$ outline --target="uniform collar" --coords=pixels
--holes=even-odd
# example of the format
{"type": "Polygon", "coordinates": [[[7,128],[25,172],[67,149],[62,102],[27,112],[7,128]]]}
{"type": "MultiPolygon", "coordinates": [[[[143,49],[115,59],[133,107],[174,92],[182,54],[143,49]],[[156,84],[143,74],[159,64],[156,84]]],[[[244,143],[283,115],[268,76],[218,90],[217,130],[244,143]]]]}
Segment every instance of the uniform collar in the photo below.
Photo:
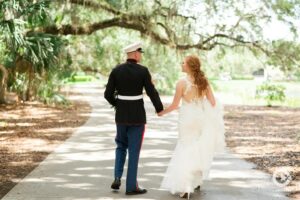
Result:
{"type": "Polygon", "coordinates": [[[137,63],[137,60],[133,59],[129,58],[131,59],[127,59],[127,62],[137,63]]]}

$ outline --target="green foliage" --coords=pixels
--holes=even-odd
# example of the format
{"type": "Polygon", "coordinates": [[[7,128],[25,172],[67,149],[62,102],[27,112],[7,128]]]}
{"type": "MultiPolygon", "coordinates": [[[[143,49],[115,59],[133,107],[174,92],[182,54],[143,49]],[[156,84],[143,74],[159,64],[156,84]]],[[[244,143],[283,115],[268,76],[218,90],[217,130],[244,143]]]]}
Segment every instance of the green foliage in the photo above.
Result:
{"type": "MultiPolygon", "coordinates": [[[[258,86],[262,84],[260,80],[228,80],[230,81],[213,80],[217,87],[218,87],[216,96],[220,97],[223,104],[250,105],[258,105],[256,106],[266,105],[266,100],[262,97],[256,96],[256,90],[258,86]]],[[[268,82],[271,84],[279,85],[278,84],[282,85],[286,88],[284,91],[286,97],[285,98],[284,102],[277,101],[273,101],[272,104],[274,106],[283,106],[299,108],[300,106],[300,98],[298,94],[300,90],[300,84],[297,82],[288,82],[268,82]]]]}
{"type": "Polygon", "coordinates": [[[37,90],[37,98],[46,104],[56,104],[66,106],[68,106],[70,103],[64,96],[59,93],[60,88],[63,84],[64,80],[63,78],[65,74],[65,70],[61,67],[60,70],[53,70],[53,69],[48,71],[46,76],[43,77],[38,80],[36,80],[37,90]]]}
{"type": "Polygon", "coordinates": [[[251,75],[241,75],[235,74],[232,76],[232,80],[252,80],[255,78],[251,75]]]}
{"type": "Polygon", "coordinates": [[[14,82],[13,81],[9,87],[9,90],[12,91],[16,92],[21,98],[22,99],[24,99],[24,96],[26,91],[28,87],[28,80],[25,75],[26,74],[16,74],[16,78],[14,82]]]}
{"type": "Polygon", "coordinates": [[[300,4],[299,0],[276,0],[272,6],[273,9],[278,16],[279,18],[284,19],[285,16],[290,16],[288,17],[295,16],[299,15],[298,11],[299,13],[300,4]]]}
{"type": "Polygon", "coordinates": [[[218,91],[219,89],[218,85],[216,83],[213,79],[210,79],[209,82],[210,86],[212,87],[214,91],[218,91]]]}
{"type": "Polygon", "coordinates": [[[267,105],[272,107],[272,103],[275,101],[284,102],[285,100],[285,87],[281,85],[279,85],[271,84],[267,82],[257,86],[256,91],[256,97],[259,98],[263,98],[267,101],[267,105]]]}
{"type": "Polygon", "coordinates": [[[12,1],[8,0],[3,0],[0,5],[0,10],[2,14],[0,20],[0,32],[2,36],[0,38],[6,45],[9,54],[12,54],[21,56],[32,63],[37,70],[41,71],[42,68],[48,68],[56,62],[63,45],[63,42],[60,37],[42,33],[31,32],[28,30],[47,25],[50,21],[50,17],[48,11],[50,1],[46,0],[34,3],[29,0],[24,1],[16,0],[12,1]]]}
{"type": "Polygon", "coordinates": [[[272,43],[272,47],[274,52],[267,60],[269,64],[280,67],[280,69],[286,72],[296,72],[294,71],[300,68],[300,53],[299,55],[300,49],[300,44],[290,41],[286,41],[280,40],[278,41],[273,41],[272,43]]]}
{"type": "Polygon", "coordinates": [[[65,40],[58,36],[37,32],[33,31],[48,25],[51,23],[51,18],[48,11],[51,1],[47,0],[38,1],[26,0],[16,0],[12,1],[8,0],[4,0],[0,2],[0,41],[4,44],[3,49],[4,55],[1,61],[11,72],[8,86],[10,91],[16,92],[24,99],[29,99],[24,97],[24,95],[35,94],[35,93],[48,103],[50,98],[56,99],[53,101],[64,101],[55,94],[55,92],[59,85],[50,83],[48,80],[55,76],[60,75],[61,68],[60,70],[59,68],[64,66],[65,60],[58,64],[59,59],[63,58],[62,53],[63,47],[65,44],[65,40]],[[17,59],[21,60],[25,60],[32,65],[26,65],[27,69],[23,69],[25,74],[18,74],[15,64],[17,59]],[[32,70],[34,74],[33,80],[28,80],[33,77],[26,73],[32,70]],[[34,83],[34,87],[29,87],[29,82],[34,83]],[[26,90],[34,90],[37,89],[38,91],[29,92],[26,90]],[[44,88],[41,92],[40,88],[44,88]]]}
{"type": "Polygon", "coordinates": [[[300,68],[298,68],[295,73],[296,78],[299,82],[300,80],[300,68]]]}
{"type": "Polygon", "coordinates": [[[84,73],[74,73],[69,79],[68,77],[68,81],[71,82],[89,82],[95,80],[94,76],[88,75],[87,75],[84,73]]]}
{"type": "Polygon", "coordinates": [[[261,55],[256,56],[247,48],[243,47],[227,48],[223,47],[219,47],[205,53],[202,57],[203,63],[203,67],[205,71],[209,77],[219,77],[220,74],[224,73],[228,73],[233,79],[240,80],[249,80],[253,79],[252,72],[260,68],[264,68],[264,64],[260,60],[265,58],[261,55]]]}
{"type": "Polygon", "coordinates": [[[70,54],[72,58],[72,69],[80,71],[92,71],[99,72],[107,77],[112,69],[112,68],[126,60],[126,55],[122,49],[129,44],[137,40],[142,40],[145,52],[143,56],[141,64],[149,68],[156,86],[161,93],[170,94],[174,92],[175,81],[179,78],[181,61],[181,57],[179,57],[174,49],[168,49],[167,47],[153,43],[153,41],[141,38],[135,31],[128,31],[121,29],[112,29],[99,32],[93,35],[78,37],[68,37],[68,49],[70,49],[70,54]]]}
{"type": "Polygon", "coordinates": [[[61,85],[55,84],[56,83],[52,80],[49,80],[49,81],[41,83],[39,86],[37,95],[41,101],[42,101],[46,104],[57,104],[66,106],[70,104],[70,102],[62,95],[57,92],[57,88],[61,85]]]}
{"type": "MultiPolygon", "coordinates": [[[[56,98],[55,93],[64,79],[72,76],[73,81],[80,81],[89,80],[91,77],[78,75],[74,71],[90,71],[107,76],[112,68],[126,59],[122,48],[132,42],[139,40],[143,41],[145,52],[141,63],[149,68],[157,87],[161,93],[173,94],[176,80],[182,75],[180,66],[184,56],[188,54],[196,54],[200,56],[202,63],[202,68],[208,77],[218,77],[220,73],[229,73],[233,79],[251,80],[253,71],[263,67],[267,64],[274,65],[295,76],[300,80],[299,61],[300,50],[299,43],[283,41],[276,41],[269,45],[269,49],[275,52],[268,58],[248,43],[243,44],[227,38],[209,38],[216,33],[221,33],[239,40],[258,40],[257,44],[267,45],[268,41],[264,38],[262,29],[268,24],[275,13],[280,21],[287,22],[296,35],[297,31],[291,19],[299,18],[299,0],[260,1],[253,4],[238,0],[224,1],[214,1],[206,0],[200,2],[196,0],[178,1],[169,0],[161,1],[106,0],[94,1],[100,7],[94,7],[87,4],[80,5],[80,1],[74,4],[70,1],[28,0],[1,0],[0,5],[0,62],[12,71],[16,58],[20,56],[34,64],[35,82],[39,89],[38,95],[41,99],[56,98]],[[106,29],[102,29],[90,35],[64,36],[55,36],[39,32],[44,26],[55,25],[61,28],[61,25],[81,26],[120,17],[124,14],[136,16],[137,21],[130,21],[133,28],[136,23],[141,23],[150,19],[145,25],[146,33],[133,30],[118,28],[114,26],[106,29]],[[211,51],[206,52],[195,49],[182,50],[171,48],[176,46],[174,42],[184,45],[194,44],[206,40],[205,47],[216,45],[211,51]],[[166,47],[156,40],[157,35],[163,38],[172,38],[166,47]],[[124,13],[120,15],[109,11],[111,9],[124,13]],[[148,31],[158,34],[145,37],[148,31]],[[58,81],[59,84],[54,84],[50,81],[58,81]]],[[[27,78],[23,75],[17,75],[16,82],[8,84],[11,89],[18,91],[20,94],[26,90],[27,78]]],[[[211,83],[214,89],[218,89],[213,80],[211,83]]]]}
{"type": "Polygon", "coordinates": [[[34,64],[34,65],[36,69],[35,71],[42,71],[42,69],[46,69],[55,66],[56,63],[59,55],[61,52],[62,48],[64,44],[63,40],[59,37],[48,34],[40,33],[36,33],[34,34],[30,34],[30,35],[26,37],[26,45],[20,47],[20,54],[27,60],[34,64]]]}

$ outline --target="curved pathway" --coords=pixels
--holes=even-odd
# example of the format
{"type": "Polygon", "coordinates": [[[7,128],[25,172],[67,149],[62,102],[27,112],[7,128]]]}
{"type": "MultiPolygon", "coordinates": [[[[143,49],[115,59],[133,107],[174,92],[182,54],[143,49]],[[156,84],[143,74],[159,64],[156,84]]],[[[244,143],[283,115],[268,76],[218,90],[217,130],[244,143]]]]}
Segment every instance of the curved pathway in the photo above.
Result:
{"type": "MultiPolygon", "coordinates": [[[[145,105],[146,105],[148,121],[139,167],[139,184],[148,189],[148,193],[144,195],[130,196],[125,196],[124,179],[120,192],[111,192],[110,187],[113,175],[114,157],[114,151],[115,147],[114,140],[115,133],[114,114],[112,110],[103,97],[103,89],[95,83],[79,85],[73,88],[82,93],[82,95],[77,97],[88,101],[91,105],[93,110],[89,119],[82,127],[78,128],[76,132],[53,152],[33,171],[9,192],[2,200],[86,200],[131,199],[152,200],[156,199],[165,200],[175,200],[179,198],[159,189],[160,183],[171,155],[176,143],[177,131],[177,113],[170,114],[162,118],[158,118],[154,113],[154,110],[147,97],[145,105]]],[[[212,200],[270,200],[274,199],[283,200],[289,199],[284,196],[282,188],[275,186],[272,182],[271,176],[267,174],[253,169],[254,165],[238,158],[229,152],[217,156],[213,163],[213,167],[211,171],[211,181],[205,181],[201,191],[192,195],[191,199],[212,200]]],[[[164,102],[170,100],[163,98],[164,102]]]]}

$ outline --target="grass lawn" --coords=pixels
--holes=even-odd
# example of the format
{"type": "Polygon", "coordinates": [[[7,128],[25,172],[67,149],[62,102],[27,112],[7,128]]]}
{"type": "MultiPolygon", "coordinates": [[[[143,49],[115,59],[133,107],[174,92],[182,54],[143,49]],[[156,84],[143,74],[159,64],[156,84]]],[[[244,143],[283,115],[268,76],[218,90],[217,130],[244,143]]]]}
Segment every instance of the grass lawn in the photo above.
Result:
{"type": "MultiPolygon", "coordinates": [[[[265,100],[261,99],[256,99],[255,96],[256,87],[262,83],[262,81],[248,80],[232,80],[228,81],[214,80],[214,85],[216,86],[215,91],[217,97],[219,97],[224,104],[241,105],[266,105],[265,100]]],[[[274,84],[282,85],[287,89],[285,90],[286,100],[283,102],[274,102],[274,106],[283,106],[296,107],[300,107],[300,82],[271,82],[274,84]]]]}

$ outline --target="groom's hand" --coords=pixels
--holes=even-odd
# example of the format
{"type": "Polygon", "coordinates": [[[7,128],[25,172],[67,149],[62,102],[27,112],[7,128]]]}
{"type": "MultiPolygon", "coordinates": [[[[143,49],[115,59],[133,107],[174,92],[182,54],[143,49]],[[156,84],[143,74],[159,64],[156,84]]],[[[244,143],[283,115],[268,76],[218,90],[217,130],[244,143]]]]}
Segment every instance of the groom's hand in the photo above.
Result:
{"type": "Polygon", "coordinates": [[[160,112],[156,114],[159,116],[163,116],[163,111],[160,112]]]}

